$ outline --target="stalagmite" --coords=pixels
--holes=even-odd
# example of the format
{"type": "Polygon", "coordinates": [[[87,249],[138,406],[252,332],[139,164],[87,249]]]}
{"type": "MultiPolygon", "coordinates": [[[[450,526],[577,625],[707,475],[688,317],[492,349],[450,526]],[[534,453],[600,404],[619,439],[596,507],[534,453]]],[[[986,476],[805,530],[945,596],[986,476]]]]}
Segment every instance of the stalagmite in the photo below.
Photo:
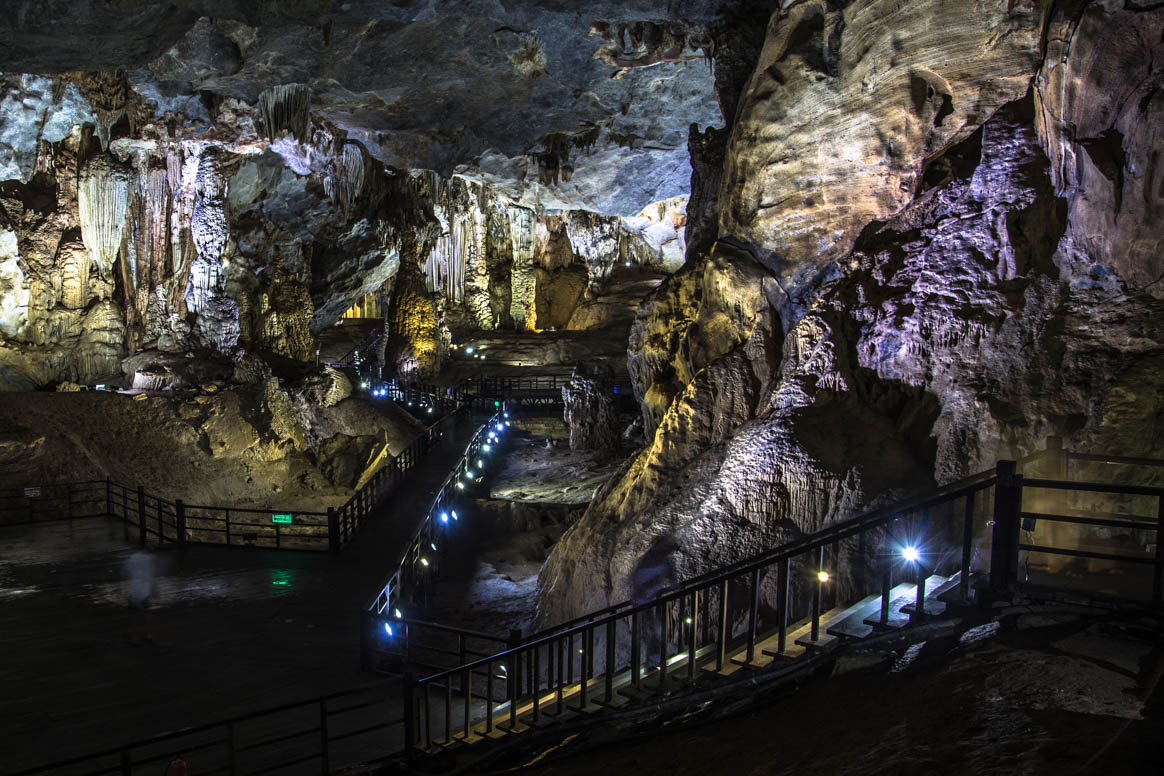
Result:
{"type": "Polygon", "coordinates": [[[78,206],[83,240],[92,260],[98,267],[103,277],[110,272],[117,257],[122,242],[126,213],[132,181],[132,172],[107,154],[100,154],[90,159],[81,172],[78,195],[78,206]]]}

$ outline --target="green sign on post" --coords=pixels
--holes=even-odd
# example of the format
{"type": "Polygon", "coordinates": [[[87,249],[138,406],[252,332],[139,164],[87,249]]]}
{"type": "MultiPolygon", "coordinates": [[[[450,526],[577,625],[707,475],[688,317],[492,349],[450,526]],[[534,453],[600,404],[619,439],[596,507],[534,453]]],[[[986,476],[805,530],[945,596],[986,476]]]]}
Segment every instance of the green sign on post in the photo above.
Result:
{"type": "Polygon", "coordinates": [[[272,515],[272,522],[280,524],[292,524],[292,514],[286,513],[276,513],[272,515]]]}

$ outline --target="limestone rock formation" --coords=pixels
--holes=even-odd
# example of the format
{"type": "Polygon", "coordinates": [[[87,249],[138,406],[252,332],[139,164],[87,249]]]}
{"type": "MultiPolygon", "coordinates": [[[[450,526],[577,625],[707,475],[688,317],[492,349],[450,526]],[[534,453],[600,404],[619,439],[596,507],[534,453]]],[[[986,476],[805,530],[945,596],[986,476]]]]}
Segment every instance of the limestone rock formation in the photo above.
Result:
{"type": "Polygon", "coordinates": [[[894,7],[884,2],[861,2],[839,7],[823,2],[798,2],[772,16],[765,44],[741,101],[725,160],[719,231],[749,246],[764,264],[779,272],[793,305],[825,266],[848,254],[864,226],[897,213],[920,188],[927,163],[970,135],[998,107],[1023,95],[1039,65],[1048,3],[1028,1],[969,4],[955,0],[935,0],[894,7]]]}
{"type": "Polygon", "coordinates": [[[1071,447],[1161,456],[1156,374],[1163,346],[1157,272],[1160,190],[1142,161],[1157,144],[1156,77],[1145,69],[1159,54],[1164,11],[1088,2],[1071,9],[1043,3],[892,3],[874,1],[848,4],[796,3],[774,13],[727,145],[715,251],[671,277],[640,310],[627,355],[651,443],[609,481],[552,555],[541,575],[541,620],[547,624],[626,597],[629,571],[656,536],[678,537],[680,573],[687,577],[788,540],[918,488],[958,478],[1039,448],[1045,435],[1060,433],[1071,447]],[[730,279],[747,266],[756,279],[740,284],[730,279]],[[578,578],[603,580],[598,586],[570,584],[578,578]]]}
{"type": "Polygon", "coordinates": [[[581,451],[591,450],[604,451],[618,449],[619,440],[617,411],[611,389],[613,382],[613,369],[608,366],[589,366],[580,362],[575,368],[569,382],[562,387],[563,418],[569,430],[570,450],[581,451]]]}

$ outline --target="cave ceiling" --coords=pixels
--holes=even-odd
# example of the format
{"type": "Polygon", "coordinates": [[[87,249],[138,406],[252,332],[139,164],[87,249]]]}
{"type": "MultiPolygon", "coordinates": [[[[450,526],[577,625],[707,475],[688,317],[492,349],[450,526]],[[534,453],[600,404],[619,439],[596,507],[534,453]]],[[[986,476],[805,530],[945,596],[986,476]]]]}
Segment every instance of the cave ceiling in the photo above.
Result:
{"type": "MultiPolygon", "coordinates": [[[[329,123],[389,167],[458,174],[492,184],[518,204],[552,210],[584,209],[611,215],[633,216],[649,203],[689,193],[690,171],[687,147],[688,127],[722,126],[711,63],[714,24],[743,3],[699,0],[572,3],[558,0],[396,0],[392,2],[311,0],[285,2],[100,0],[34,2],[23,0],[0,8],[0,73],[52,75],[76,72],[125,71],[127,85],[159,122],[179,123],[212,140],[223,104],[254,108],[265,89],[288,83],[309,87],[311,120],[329,123]]],[[[0,139],[0,165],[6,173],[19,166],[20,138],[0,139]]],[[[88,107],[78,101],[72,115],[85,122],[88,107]]]]}

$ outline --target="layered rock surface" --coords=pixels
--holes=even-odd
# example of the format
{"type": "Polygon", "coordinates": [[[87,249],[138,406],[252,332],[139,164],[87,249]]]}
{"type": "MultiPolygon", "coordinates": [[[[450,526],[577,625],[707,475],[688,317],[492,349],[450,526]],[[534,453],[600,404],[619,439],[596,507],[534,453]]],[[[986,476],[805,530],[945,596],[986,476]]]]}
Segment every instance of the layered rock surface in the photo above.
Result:
{"type": "Polygon", "coordinates": [[[688,577],[807,533],[907,492],[963,476],[1039,448],[1044,435],[1063,434],[1070,447],[1161,457],[1158,403],[1161,307],[1157,277],[1160,192],[1154,167],[1142,165],[1159,143],[1157,62],[1164,12],[1104,1],[1052,7],[1050,3],[896,3],[874,1],[845,4],[795,3],[773,14],[763,51],[745,89],[727,149],[715,250],[674,276],[640,309],[628,356],[651,442],[602,491],[552,555],[541,577],[542,622],[558,621],[627,597],[629,573],[637,559],[662,533],[679,538],[679,572],[688,577]]]}

